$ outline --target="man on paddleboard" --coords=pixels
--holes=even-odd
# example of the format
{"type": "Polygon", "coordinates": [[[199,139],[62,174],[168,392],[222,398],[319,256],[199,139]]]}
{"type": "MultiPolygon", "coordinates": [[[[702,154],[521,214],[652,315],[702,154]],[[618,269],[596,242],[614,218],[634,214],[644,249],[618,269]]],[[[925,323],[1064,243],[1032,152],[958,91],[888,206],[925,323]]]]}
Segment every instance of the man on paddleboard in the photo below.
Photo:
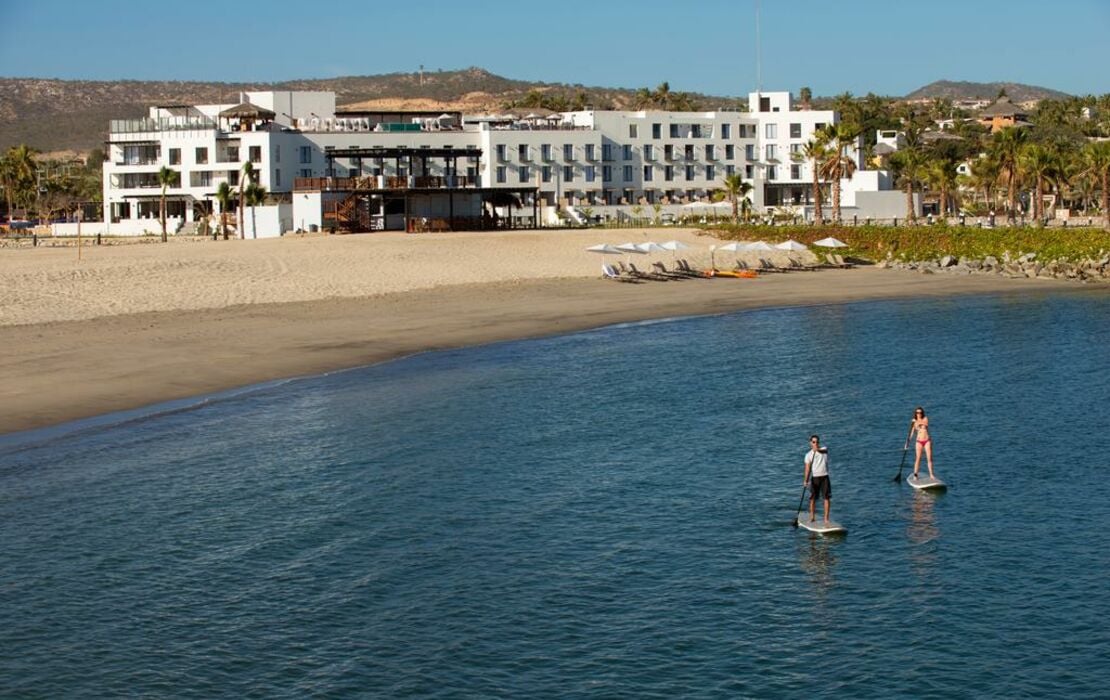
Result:
{"type": "Polygon", "coordinates": [[[810,490],[809,518],[811,523],[815,518],[815,507],[818,497],[823,498],[824,504],[824,522],[829,523],[831,492],[831,483],[828,471],[828,454],[827,449],[820,446],[819,435],[811,435],[810,440],[810,449],[804,459],[804,466],[803,487],[808,485],[810,490]]]}

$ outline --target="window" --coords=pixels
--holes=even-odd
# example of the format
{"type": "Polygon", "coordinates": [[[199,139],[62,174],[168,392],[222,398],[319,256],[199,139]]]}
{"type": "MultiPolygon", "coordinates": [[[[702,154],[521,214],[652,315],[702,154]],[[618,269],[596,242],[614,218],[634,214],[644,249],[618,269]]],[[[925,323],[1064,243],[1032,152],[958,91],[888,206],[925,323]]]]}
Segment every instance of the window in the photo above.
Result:
{"type": "Polygon", "coordinates": [[[768,139],[777,139],[777,124],[771,123],[765,124],[765,137],[768,139]]]}
{"type": "Polygon", "coordinates": [[[684,154],[686,160],[695,160],[694,147],[692,144],[685,145],[684,154]]]}
{"type": "Polygon", "coordinates": [[[589,165],[584,168],[585,178],[586,182],[595,182],[596,178],[596,166],[589,165]]]}
{"type": "Polygon", "coordinates": [[[731,125],[726,123],[721,125],[721,136],[723,139],[727,139],[731,138],[731,125]]]}
{"type": "Polygon", "coordinates": [[[281,151],[280,146],[274,146],[273,153],[273,163],[281,163],[281,157],[280,155],[281,151]]]}
{"type": "Polygon", "coordinates": [[[705,147],[705,158],[710,161],[715,160],[715,147],[711,144],[707,144],[705,147]]]}
{"type": "Polygon", "coordinates": [[[752,144],[745,144],[745,156],[746,160],[751,161],[755,159],[754,148],[756,147],[752,144]]]}
{"type": "Polygon", "coordinates": [[[545,183],[551,182],[552,174],[551,167],[546,165],[541,167],[541,181],[545,183]]]}
{"type": "Polygon", "coordinates": [[[801,123],[790,123],[789,128],[789,135],[791,139],[801,138],[801,123]]]}
{"type": "Polygon", "coordinates": [[[735,174],[735,166],[730,164],[725,166],[725,170],[726,176],[731,176],[735,174]]]}
{"type": "Polygon", "coordinates": [[[678,124],[673,123],[669,125],[669,132],[671,138],[679,138],[679,128],[678,124]]]}
{"type": "Polygon", "coordinates": [[[674,180],[674,175],[673,166],[667,165],[664,168],[664,180],[669,182],[674,180]]]}
{"type": "Polygon", "coordinates": [[[625,165],[623,168],[622,177],[623,181],[627,182],[631,182],[633,179],[633,166],[629,165],[625,165]]]}
{"type": "Polygon", "coordinates": [[[733,145],[729,144],[725,146],[725,160],[733,160],[735,156],[735,149],[733,145]]]}
{"type": "Polygon", "coordinates": [[[777,159],[777,144],[767,144],[765,147],[765,160],[772,161],[777,159]]]}
{"type": "Polygon", "coordinates": [[[694,180],[696,175],[696,170],[695,166],[691,165],[687,165],[685,168],[685,179],[688,181],[694,180]]]}
{"type": "Polygon", "coordinates": [[[281,169],[275,169],[274,180],[273,184],[276,189],[282,186],[281,175],[281,169]]]}
{"type": "Polygon", "coordinates": [[[674,155],[673,150],[673,146],[670,144],[666,144],[664,147],[664,160],[668,161],[673,160],[674,155]]]}
{"type": "Polygon", "coordinates": [[[197,147],[195,150],[195,160],[196,164],[208,164],[208,149],[205,147],[197,147]]]}
{"type": "Polygon", "coordinates": [[[825,123],[816,123],[815,126],[815,131],[820,131],[824,129],[825,129],[826,125],[825,123]]]}
{"type": "Polygon", "coordinates": [[[653,176],[654,166],[648,165],[643,166],[643,180],[649,182],[653,180],[653,176]]]}
{"type": "Polygon", "coordinates": [[[790,179],[795,180],[800,180],[802,176],[801,175],[801,166],[796,164],[790,165],[790,179]]]}
{"type": "Polygon", "coordinates": [[[530,176],[530,170],[529,166],[524,165],[518,167],[518,178],[520,183],[525,183],[529,182],[530,176]]]}
{"type": "Polygon", "coordinates": [[[602,160],[605,162],[609,162],[613,160],[612,151],[612,144],[602,144],[602,160]]]}
{"type": "Polygon", "coordinates": [[[652,123],[652,139],[661,139],[661,123],[652,123]]]}
{"type": "Polygon", "coordinates": [[[526,162],[530,160],[530,155],[529,146],[526,144],[522,144],[518,146],[518,160],[522,162],[526,162]]]}
{"type": "Polygon", "coordinates": [[[629,137],[634,139],[638,137],[638,124],[629,124],[629,137]]]}
{"type": "Polygon", "coordinates": [[[649,161],[654,160],[654,154],[653,145],[649,144],[643,145],[643,159],[649,161]]]}
{"type": "Polygon", "coordinates": [[[792,156],[795,155],[801,156],[802,152],[803,145],[799,143],[791,143],[789,149],[790,147],[790,152],[792,156]]]}
{"type": "Polygon", "coordinates": [[[212,172],[208,171],[203,171],[197,174],[197,186],[202,187],[207,187],[211,186],[212,182],[212,172]]]}
{"type": "Polygon", "coordinates": [[[605,165],[602,169],[602,176],[603,182],[611,182],[613,178],[612,175],[612,166],[605,165]]]}
{"type": "Polygon", "coordinates": [[[239,185],[239,171],[234,170],[232,171],[228,171],[227,176],[228,181],[230,185],[234,187],[239,185]]]}
{"type": "Polygon", "coordinates": [[[645,201],[649,204],[654,204],[656,199],[656,192],[653,190],[644,190],[644,197],[645,201]]]}
{"type": "Polygon", "coordinates": [[[169,148],[169,165],[179,165],[181,162],[181,148],[169,148]]]}
{"type": "Polygon", "coordinates": [[[249,146],[249,158],[251,163],[261,163],[261,146],[249,146]]]}
{"type": "Polygon", "coordinates": [[[711,181],[715,179],[715,165],[706,165],[706,179],[711,181]]]}
{"type": "Polygon", "coordinates": [[[563,166],[563,181],[568,183],[574,181],[574,166],[563,166]]]}
{"type": "Polygon", "coordinates": [[[497,160],[504,162],[507,158],[507,150],[506,145],[502,144],[498,144],[495,150],[497,160]]]}
{"type": "Polygon", "coordinates": [[[574,161],[574,146],[571,144],[564,144],[563,149],[563,159],[566,161],[574,161]]]}
{"type": "MultiPolygon", "coordinates": [[[[702,138],[703,134],[702,125],[700,124],[691,124],[691,136],[695,138],[702,138]]],[[[705,134],[708,136],[708,133],[705,134]]]]}
{"type": "Polygon", "coordinates": [[[303,178],[311,178],[313,170],[309,169],[301,169],[299,176],[303,178]]]}
{"type": "Polygon", "coordinates": [[[552,149],[550,144],[542,144],[541,147],[541,158],[546,162],[552,160],[552,149]]]}
{"type": "Polygon", "coordinates": [[[498,166],[496,169],[496,183],[505,183],[507,178],[506,167],[502,166],[498,166]]]}
{"type": "Polygon", "coordinates": [[[633,159],[633,150],[631,144],[624,144],[622,147],[622,159],[627,161],[633,159]]]}
{"type": "Polygon", "coordinates": [[[299,163],[304,164],[308,164],[312,162],[312,150],[311,146],[302,146],[298,148],[299,154],[299,163]]]}
{"type": "Polygon", "coordinates": [[[586,144],[584,148],[585,150],[585,158],[588,160],[595,160],[595,148],[594,144],[586,144]]]}
{"type": "Polygon", "coordinates": [[[754,169],[753,165],[749,164],[745,166],[745,178],[752,179],[754,175],[754,169]]]}

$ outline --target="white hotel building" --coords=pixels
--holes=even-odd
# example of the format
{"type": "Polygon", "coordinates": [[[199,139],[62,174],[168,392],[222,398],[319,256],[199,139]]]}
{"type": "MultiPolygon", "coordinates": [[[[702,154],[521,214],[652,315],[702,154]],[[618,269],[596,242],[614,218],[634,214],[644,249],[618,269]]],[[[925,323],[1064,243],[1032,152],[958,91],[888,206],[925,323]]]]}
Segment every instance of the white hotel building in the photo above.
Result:
{"type": "MultiPolygon", "coordinates": [[[[120,235],[159,231],[158,215],[162,190],[156,175],[164,165],[180,175],[166,193],[170,231],[194,232],[201,218],[215,226],[220,212],[214,193],[224,181],[237,191],[244,163],[250,162],[257,181],[271,193],[269,203],[244,218],[245,236],[276,236],[288,231],[328,228],[351,230],[450,230],[537,225],[556,222],[556,209],[589,207],[601,217],[656,210],[678,213],[683,205],[706,201],[727,175],[739,173],[753,185],[753,209],[788,208],[807,218],[811,213],[811,164],[794,158],[816,129],[839,120],[835,111],[794,110],[788,92],[751,93],[748,112],[582,111],[548,115],[504,116],[337,110],[333,92],[248,92],[237,105],[167,105],[151,107],[147,119],[111,121],[104,175],[105,232],[120,235]]],[[[887,218],[904,213],[904,196],[890,190],[890,176],[883,171],[861,171],[843,184],[844,216],[887,218]]]]}

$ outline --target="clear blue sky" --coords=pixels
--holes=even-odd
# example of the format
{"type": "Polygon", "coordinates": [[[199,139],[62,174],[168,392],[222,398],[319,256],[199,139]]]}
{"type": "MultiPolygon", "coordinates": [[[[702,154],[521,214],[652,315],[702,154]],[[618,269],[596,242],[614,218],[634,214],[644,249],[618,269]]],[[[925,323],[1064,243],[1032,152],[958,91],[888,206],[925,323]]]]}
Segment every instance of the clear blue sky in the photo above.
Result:
{"type": "MultiPolygon", "coordinates": [[[[100,80],[274,81],[399,72],[479,66],[509,78],[613,87],[652,87],[666,79],[674,90],[741,96],[756,87],[755,0],[610,0],[541,2],[409,0],[240,1],[0,0],[0,76],[100,80]]],[[[926,3],[888,0],[760,0],[763,89],[794,91],[807,84],[817,96],[841,93],[901,95],[937,79],[1022,82],[1079,94],[1110,94],[1110,0],[932,0],[926,3]]]]}

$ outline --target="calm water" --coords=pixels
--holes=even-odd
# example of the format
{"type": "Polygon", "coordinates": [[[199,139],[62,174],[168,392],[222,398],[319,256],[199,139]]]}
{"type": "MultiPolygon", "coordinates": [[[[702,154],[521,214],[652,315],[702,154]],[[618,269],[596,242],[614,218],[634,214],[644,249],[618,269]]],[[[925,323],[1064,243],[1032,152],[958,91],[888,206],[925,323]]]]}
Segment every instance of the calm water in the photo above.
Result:
{"type": "Polygon", "coordinates": [[[1110,399],[1110,295],[1085,292],[1027,297],[990,297],[775,310],[611,328],[564,337],[425,355],[381,366],[300,381],[0,454],[0,696],[275,697],[385,696],[490,697],[1105,696],[1110,653],[1106,414],[1110,399]],[[815,430],[831,448],[835,517],[851,529],[845,539],[822,539],[792,528],[808,434],[815,430]],[[894,483],[910,411],[920,402],[932,419],[938,471],[953,488],[934,497],[894,483]]]}

